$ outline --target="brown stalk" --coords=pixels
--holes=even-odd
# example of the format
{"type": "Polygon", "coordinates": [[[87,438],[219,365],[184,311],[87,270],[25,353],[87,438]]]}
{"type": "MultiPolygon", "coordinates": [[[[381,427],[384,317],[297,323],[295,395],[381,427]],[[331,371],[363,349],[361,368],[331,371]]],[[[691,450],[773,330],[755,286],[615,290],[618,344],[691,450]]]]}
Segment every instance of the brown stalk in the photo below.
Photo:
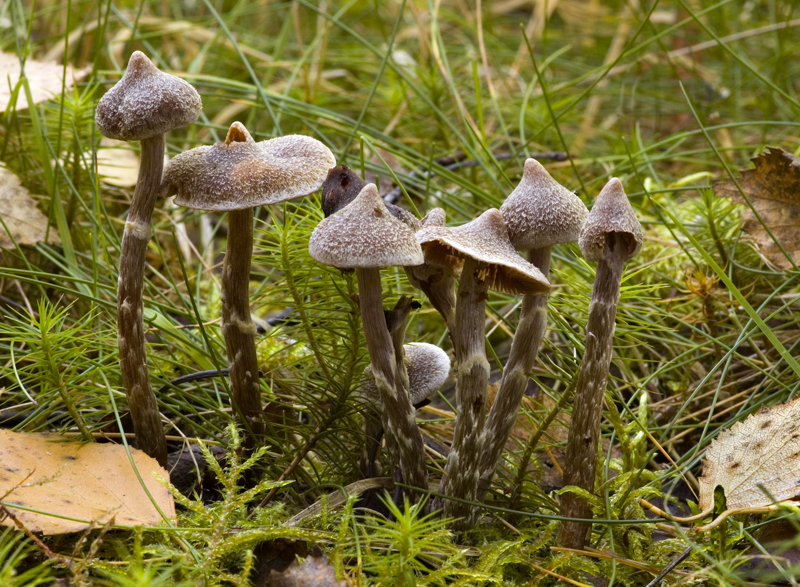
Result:
{"type": "Polygon", "coordinates": [[[251,318],[249,298],[249,288],[251,261],[253,249],[253,207],[239,210],[231,210],[228,214],[228,232],[227,249],[222,272],[221,296],[222,314],[222,332],[225,340],[230,372],[230,387],[235,409],[239,411],[246,427],[252,433],[245,436],[245,446],[250,449],[260,445],[265,432],[265,425],[262,413],[258,366],[255,339],[256,330],[251,318]]]}
{"type": "MultiPolygon", "coordinates": [[[[481,441],[482,451],[480,455],[478,485],[476,499],[482,502],[490,485],[504,448],[516,422],[520,403],[527,387],[530,372],[536,360],[539,346],[547,327],[547,310],[548,292],[539,294],[527,294],[523,297],[520,318],[513,340],[508,360],[493,404],[489,412],[481,441]]],[[[551,246],[529,251],[529,261],[540,270],[545,278],[549,278],[551,246]]]]}
{"type": "Polygon", "coordinates": [[[407,387],[403,387],[397,374],[395,363],[395,355],[391,337],[387,327],[382,305],[380,271],[378,268],[359,268],[356,271],[359,287],[359,296],[363,327],[374,378],[382,403],[381,420],[385,432],[387,449],[389,453],[391,462],[399,467],[405,483],[414,487],[427,489],[427,470],[425,464],[425,453],[421,435],[416,423],[414,410],[407,387]]]}
{"type": "Polygon", "coordinates": [[[151,219],[158,193],[162,175],[165,141],[163,133],[141,141],[141,162],[137,181],[122,239],[117,298],[117,317],[120,369],[133,423],[137,446],[147,454],[153,457],[163,466],[167,466],[167,451],[165,434],[161,422],[161,417],[151,385],[147,367],[143,321],[143,279],[146,253],[151,231],[151,219]]]}
{"type": "MultiPolygon", "coordinates": [[[[458,371],[456,391],[458,405],[453,442],[439,489],[440,494],[471,501],[475,500],[476,482],[478,471],[478,458],[481,435],[484,425],[487,388],[490,368],[486,357],[484,329],[485,302],[488,296],[489,284],[485,277],[486,265],[472,258],[466,257],[461,275],[456,304],[457,325],[453,334],[458,371]]],[[[451,500],[442,500],[443,516],[468,519],[472,510],[472,506],[451,500]]]]}
{"type": "MultiPolygon", "coordinates": [[[[586,331],[586,345],[577,385],[568,439],[564,480],[565,485],[575,486],[590,492],[594,489],[602,407],[613,348],[613,340],[617,307],[620,295],[620,285],[624,263],[628,256],[627,246],[619,236],[613,233],[608,236],[606,254],[598,263],[586,331]]],[[[558,545],[581,550],[588,542],[592,524],[579,522],[563,521],[558,536],[558,545]]],[[[564,493],[561,498],[560,515],[567,517],[588,519],[592,517],[592,510],[588,501],[572,493],[564,493]]]]}

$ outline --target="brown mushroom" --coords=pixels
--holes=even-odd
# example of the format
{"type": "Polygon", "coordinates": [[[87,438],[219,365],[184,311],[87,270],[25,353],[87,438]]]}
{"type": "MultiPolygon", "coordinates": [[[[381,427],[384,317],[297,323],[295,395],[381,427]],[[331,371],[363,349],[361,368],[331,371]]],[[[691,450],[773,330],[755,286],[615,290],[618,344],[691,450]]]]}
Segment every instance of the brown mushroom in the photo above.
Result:
{"type": "MultiPolygon", "coordinates": [[[[636,255],[641,248],[643,237],[641,226],[618,179],[613,177],[601,191],[580,234],[579,245],[586,260],[598,263],[588,316],[585,350],[578,377],[567,445],[564,469],[564,483],[593,493],[594,487],[601,416],[613,346],[616,314],[624,263],[636,255]]],[[[581,549],[587,544],[592,524],[563,521],[559,532],[558,543],[563,547],[581,549]]],[[[589,502],[573,493],[566,492],[561,497],[560,514],[565,517],[587,519],[593,517],[589,502]]]]}
{"type": "Polygon", "coordinates": [[[367,184],[352,202],[324,220],[316,227],[309,241],[309,252],[312,258],[322,263],[342,269],[355,269],[359,285],[359,303],[367,346],[376,386],[380,394],[382,406],[381,417],[386,434],[387,447],[392,465],[399,468],[406,483],[416,487],[427,489],[427,473],[424,449],[409,394],[397,372],[394,349],[384,315],[381,293],[380,267],[415,265],[423,263],[422,253],[413,232],[387,210],[374,184],[367,184]]]}
{"type": "MultiPolygon", "coordinates": [[[[450,256],[464,259],[456,302],[454,342],[457,373],[456,393],[458,404],[453,443],[439,490],[447,496],[465,500],[474,500],[477,493],[479,445],[484,423],[489,367],[485,350],[484,329],[485,303],[490,289],[511,294],[540,293],[549,291],[549,283],[539,270],[519,256],[509,240],[507,231],[500,212],[491,208],[474,221],[456,228],[432,226],[423,229],[416,235],[424,251],[427,264],[445,264],[450,256]]],[[[463,503],[445,499],[440,505],[446,517],[466,517],[470,512],[470,507],[463,503]]]]}
{"type": "Polygon", "coordinates": [[[165,467],[167,463],[166,441],[156,400],[151,386],[147,365],[143,321],[143,283],[145,256],[151,232],[151,218],[159,190],[163,165],[166,132],[190,124],[198,118],[202,108],[200,97],[191,85],[181,79],[158,70],[143,53],[136,51],[131,55],[124,77],[102,97],[97,106],[95,120],[100,133],[111,138],[128,141],[139,140],[141,145],[141,164],[122,239],[117,297],[118,342],[121,374],[134,426],[137,446],[165,467]]]}
{"type": "Polygon", "coordinates": [[[231,390],[234,405],[253,434],[247,441],[249,448],[261,443],[257,440],[264,432],[255,340],[255,327],[251,318],[249,298],[250,269],[253,246],[253,207],[277,203],[306,195],[320,188],[328,171],[336,162],[328,148],[314,138],[298,135],[290,135],[256,143],[242,123],[234,122],[229,129],[225,142],[196,148],[176,156],[166,165],[162,185],[162,195],[167,196],[177,194],[176,204],[200,210],[228,212],[228,241],[222,276],[222,330],[225,341],[230,370],[231,390]]]}
{"type": "MultiPolygon", "coordinates": [[[[529,261],[539,269],[545,277],[549,277],[550,253],[554,245],[576,241],[589,212],[577,196],[554,180],[542,165],[532,158],[525,162],[523,178],[500,208],[512,243],[517,249],[527,251],[529,261]]],[[[488,489],[506,443],[516,422],[519,408],[547,323],[547,307],[548,293],[524,295],[519,321],[495,400],[489,413],[483,434],[477,501],[482,501],[488,489]]]]}

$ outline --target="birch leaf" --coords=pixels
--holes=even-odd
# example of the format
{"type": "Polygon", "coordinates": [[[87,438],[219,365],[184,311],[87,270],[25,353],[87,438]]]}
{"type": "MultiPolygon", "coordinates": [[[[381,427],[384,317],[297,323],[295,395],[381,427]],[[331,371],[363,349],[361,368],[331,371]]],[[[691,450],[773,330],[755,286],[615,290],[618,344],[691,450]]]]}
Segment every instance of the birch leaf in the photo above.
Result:
{"type": "MultiPolygon", "coordinates": [[[[25,63],[25,73],[34,103],[43,102],[61,94],[62,90],[62,77],[64,73],[63,65],[53,62],[41,62],[28,58],[25,63]]],[[[0,113],[5,112],[9,106],[12,91],[19,81],[21,74],[20,60],[16,54],[0,52],[0,113]]],[[[71,89],[74,80],[79,80],[86,76],[88,69],[75,70],[70,66],[66,67],[66,85],[64,89],[71,89]]],[[[13,109],[19,111],[29,108],[24,90],[20,89],[13,109]]]]}
{"type": "MultiPolygon", "coordinates": [[[[36,202],[31,196],[27,189],[22,186],[19,178],[9,170],[0,167],[0,216],[18,244],[23,245],[34,246],[39,242],[44,242],[46,235],[49,243],[61,243],[56,229],[52,226],[47,233],[48,219],[39,209],[36,202]]],[[[13,242],[4,228],[0,224],[0,247],[13,248],[13,242]]]]}
{"type": "MultiPolygon", "coordinates": [[[[41,532],[46,535],[80,531],[89,527],[88,521],[96,521],[102,525],[114,516],[116,524],[154,526],[162,522],[162,518],[142,487],[122,445],[74,442],[60,436],[48,434],[29,434],[0,430],[0,496],[3,504],[31,531],[41,532]],[[35,513],[27,510],[32,509],[42,513],[35,513]]],[[[171,519],[175,517],[174,501],[171,493],[153,476],[154,471],[167,480],[169,475],[155,460],[137,449],[131,449],[132,456],[143,482],[164,514],[171,519]]],[[[14,522],[8,518],[0,521],[0,525],[14,526],[14,522]]]]}
{"type": "Polygon", "coordinates": [[[715,488],[719,485],[724,489],[728,509],[742,509],[768,506],[776,501],[785,500],[800,495],[800,398],[769,408],[764,408],[759,412],[734,425],[730,430],[724,431],[711,443],[704,460],[703,476],[699,479],[700,489],[700,509],[705,510],[713,504],[715,488]]]}

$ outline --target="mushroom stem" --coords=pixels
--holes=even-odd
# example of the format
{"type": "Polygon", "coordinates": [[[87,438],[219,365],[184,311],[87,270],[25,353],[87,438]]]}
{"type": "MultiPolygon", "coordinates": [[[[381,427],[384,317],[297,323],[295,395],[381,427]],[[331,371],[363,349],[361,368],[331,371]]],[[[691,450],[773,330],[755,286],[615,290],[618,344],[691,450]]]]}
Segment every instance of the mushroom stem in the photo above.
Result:
{"type": "Polygon", "coordinates": [[[456,327],[455,322],[455,307],[456,303],[455,292],[455,277],[441,269],[437,271],[433,271],[427,280],[419,279],[418,282],[420,288],[443,319],[447,328],[452,342],[456,327]]]}
{"type": "MultiPolygon", "coordinates": [[[[470,257],[466,257],[459,285],[456,306],[455,353],[458,369],[456,392],[458,404],[453,443],[447,461],[444,475],[439,488],[439,492],[450,497],[465,500],[474,500],[477,486],[479,443],[484,426],[487,389],[490,368],[486,357],[484,329],[485,304],[488,294],[489,282],[485,274],[488,266],[470,257]]],[[[445,517],[468,518],[472,507],[459,501],[443,500],[442,506],[445,517]]]]}
{"type": "MultiPolygon", "coordinates": [[[[528,383],[529,374],[535,362],[540,344],[547,326],[547,309],[548,293],[527,294],[523,297],[520,318],[513,340],[509,356],[495,400],[489,412],[480,446],[480,459],[478,485],[476,499],[481,502],[486,495],[503,450],[516,422],[520,404],[528,383]]],[[[545,278],[549,278],[551,246],[530,250],[528,254],[529,261],[541,271],[545,278]]]]}
{"type": "Polygon", "coordinates": [[[427,472],[425,462],[425,453],[421,435],[415,420],[415,413],[407,387],[403,387],[396,373],[395,356],[391,337],[387,327],[382,305],[380,271],[376,268],[357,268],[356,272],[359,285],[359,303],[367,346],[373,373],[382,404],[381,419],[385,432],[387,448],[393,467],[399,468],[406,483],[412,486],[427,489],[427,472]]]}
{"type": "Polygon", "coordinates": [[[165,141],[164,133],[141,141],[141,162],[136,186],[124,230],[121,247],[117,300],[117,320],[120,369],[133,423],[137,446],[165,467],[167,463],[166,439],[161,423],[161,417],[151,385],[147,365],[143,319],[143,287],[145,258],[151,231],[151,219],[158,193],[162,176],[165,141]]]}
{"type": "MultiPolygon", "coordinates": [[[[625,260],[630,257],[623,236],[612,232],[607,235],[605,254],[598,262],[586,330],[586,346],[575,391],[575,397],[568,438],[565,463],[564,484],[581,488],[589,492],[593,492],[595,478],[602,406],[612,354],[616,312],[620,294],[620,284],[625,260]]],[[[582,549],[588,542],[592,524],[577,522],[563,521],[558,536],[558,545],[568,548],[582,549]]],[[[588,501],[572,493],[564,493],[561,497],[560,515],[567,517],[588,519],[592,517],[592,511],[588,501]]]]}
{"type": "Polygon", "coordinates": [[[243,419],[245,426],[252,435],[247,435],[245,446],[250,449],[258,446],[265,432],[259,384],[258,365],[255,341],[256,330],[251,318],[249,299],[249,284],[253,242],[253,208],[240,209],[228,212],[228,232],[227,249],[223,267],[221,292],[222,312],[222,332],[225,340],[230,372],[230,384],[234,407],[243,419]]]}

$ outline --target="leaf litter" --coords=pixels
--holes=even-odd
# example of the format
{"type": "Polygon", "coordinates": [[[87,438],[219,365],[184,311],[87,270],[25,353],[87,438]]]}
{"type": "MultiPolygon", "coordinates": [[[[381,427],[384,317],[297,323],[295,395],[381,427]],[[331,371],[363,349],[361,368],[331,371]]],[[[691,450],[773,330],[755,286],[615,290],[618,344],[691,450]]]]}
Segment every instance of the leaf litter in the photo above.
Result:
{"type": "MultiPolygon", "coordinates": [[[[800,264],[800,158],[779,148],[769,146],[766,152],[752,159],[756,168],[743,170],[737,182],[760,217],[781,245],[792,258],[795,264],[800,264]]],[[[747,207],[741,214],[743,231],[757,244],[762,255],[779,268],[786,269],[792,266],[788,260],[751,209],[747,207]]],[[[717,196],[728,197],[735,203],[747,205],[745,200],[733,180],[726,180],[715,184],[713,188],[717,196]]]]}

